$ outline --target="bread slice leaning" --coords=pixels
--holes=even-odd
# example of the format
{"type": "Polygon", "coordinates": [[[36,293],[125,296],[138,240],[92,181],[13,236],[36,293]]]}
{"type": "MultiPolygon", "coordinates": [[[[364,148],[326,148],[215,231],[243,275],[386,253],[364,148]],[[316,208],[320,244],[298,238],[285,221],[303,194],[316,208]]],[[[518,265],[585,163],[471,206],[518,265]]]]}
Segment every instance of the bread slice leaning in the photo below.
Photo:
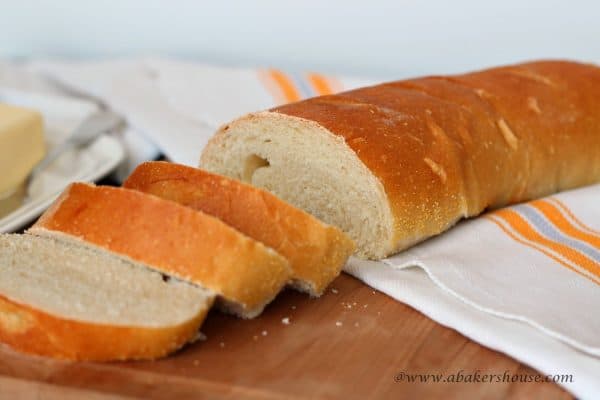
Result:
{"type": "Polygon", "coordinates": [[[354,249],[353,241],[337,228],[323,223],[309,214],[287,203],[268,192],[229,178],[187,166],[165,162],[148,162],[140,165],[123,184],[124,187],[155,195],[213,215],[247,235],[273,248],[289,260],[293,270],[291,286],[315,296],[321,295],[327,286],[339,273],[354,249]]]}
{"type": "Polygon", "coordinates": [[[46,238],[29,235],[3,234],[0,238],[0,341],[20,351],[63,359],[100,361],[134,359],[153,359],[166,356],[197,336],[198,330],[213,302],[214,296],[212,292],[175,279],[165,280],[161,274],[153,271],[140,264],[129,262],[92,249],[46,238]]]}
{"type": "Polygon", "coordinates": [[[291,276],[291,269],[287,260],[272,249],[242,234],[216,218],[184,206],[136,191],[122,188],[97,186],[75,182],[69,187],[27,232],[32,234],[48,236],[79,243],[84,242],[134,261],[143,263],[155,269],[215,291],[219,296],[219,303],[225,310],[247,318],[255,317],[275,297],[291,276]]]}

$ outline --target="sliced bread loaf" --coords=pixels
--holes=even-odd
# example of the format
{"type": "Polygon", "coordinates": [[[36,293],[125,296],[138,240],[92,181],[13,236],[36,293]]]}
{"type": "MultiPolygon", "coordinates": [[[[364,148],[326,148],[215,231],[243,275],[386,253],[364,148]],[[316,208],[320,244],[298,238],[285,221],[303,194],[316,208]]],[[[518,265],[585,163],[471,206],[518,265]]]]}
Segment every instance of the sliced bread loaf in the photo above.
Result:
{"type": "Polygon", "coordinates": [[[340,228],[355,240],[359,257],[381,259],[447,230],[462,218],[476,216],[486,210],[545,196],[551,193],[600,182],[600,68],[595,65],[556,60],[543,60],[452,76],[434,76],[387,83],[283,105],[265,112],[250,114],[223,126],[203,149],[200,166],[212,172],[236,178],[271,191],[281,198],[340,228]]]}
{"type": "Polygon", "coordinates": [[[287,203],[268,192],[233,179],[210,173],[199,169],[166,162],[149,162],[139,165],[122,186],[171,200],[215,216],[245,234],[273,248],[289,260],[293,270],[292,286],[315,296],[319,296],[333,279],[338,276],[347,259],[354,250],[354,243],[339,229],[323,223],[309,214],[287,203]]]}
{"type": "Polygon", "coordinates": [[[23,352],[74,360],[99,360],[153,359],[167,355],[194,339],[214,299],[212,292],[175,279],[164,279],[163,275],[137,263],[133,263],[92,249],[46,238],[29,235],[4,234],[0,236],[0,341],[23,352]]]}
{"type": "Polygon", "coordinates": [[[288,261],[274,250],[244,235],[216,218],[173,202],[132,190],[75,183],[68,187],[65,191],[27,233],[49,236],[79,242],[83,241],[100,248],[210,289],[220,295],[219,303],[223,308],[240,316],[250,318],[259,314],[267,303],[271,301],[291,277],[291,271],[288,261]]]}

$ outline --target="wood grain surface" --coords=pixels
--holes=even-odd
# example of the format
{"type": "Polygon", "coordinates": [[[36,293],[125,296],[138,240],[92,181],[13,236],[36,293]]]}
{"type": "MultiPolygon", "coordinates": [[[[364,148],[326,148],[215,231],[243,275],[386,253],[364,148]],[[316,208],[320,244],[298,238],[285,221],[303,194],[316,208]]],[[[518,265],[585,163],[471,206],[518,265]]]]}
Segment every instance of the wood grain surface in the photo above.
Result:
{"type": "Polygon", "coordinates": [[[386,398],[453,398],[516,399],[520,398],[571,399],[571,395],[553,383],[421,383],[397,382],[395,376],[401,372],[413,374],[463,373],[536,374],[534,370],[500,353],[484,348],[454,331],[438,324],[412,309],[346,275],[341,275],[321,299],[312,299],[292,291],[283,292],[263,315],[255,320],[245,321],[214,312],[208,318],[202,330],[208,338],[189,346],[173,356],[156,362],[100,363],[71,363],[19,354],[4,346],[0,346],[0,398],[72,399],[87,398],[93,399],[139,397],[150,399],[254,398],[259,399],[292,398],[341,398],[345,399],[386,398]]]}

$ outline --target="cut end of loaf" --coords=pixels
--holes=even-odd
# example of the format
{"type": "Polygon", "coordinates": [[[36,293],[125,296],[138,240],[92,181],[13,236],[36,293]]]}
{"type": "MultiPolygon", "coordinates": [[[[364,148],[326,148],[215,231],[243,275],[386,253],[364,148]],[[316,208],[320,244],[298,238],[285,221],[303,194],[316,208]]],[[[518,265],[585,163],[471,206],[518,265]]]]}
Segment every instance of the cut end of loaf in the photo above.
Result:
{"type": "Polygon", "coordinates": [[[365,258],[381,258],[390,253],[393,237],[393,218],[387,197],[381,183],[368,169],[343,140],[315,122],[274,112],[261,112],[243,117],[221,128],[205,149],[201,158],[201,167],[213,172],[235,178],[270,191],[279,197],[308,212],[325,222],[338,227],[350,236],[357,243],[357,256],[365,258]]]}

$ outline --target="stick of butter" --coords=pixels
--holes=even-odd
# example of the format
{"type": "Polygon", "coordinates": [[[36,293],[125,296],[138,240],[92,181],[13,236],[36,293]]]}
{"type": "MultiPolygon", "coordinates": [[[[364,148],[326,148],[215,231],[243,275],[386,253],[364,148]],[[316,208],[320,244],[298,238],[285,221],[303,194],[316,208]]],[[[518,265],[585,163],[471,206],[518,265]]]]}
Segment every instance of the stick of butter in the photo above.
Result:
{"type": "Polygon", "coordinates": [[[10,196],[26,178],[33,168],[45,156],[45,146],[43,134],[43,120],[41,114],[35,111],[2,103],[0,103],[0,199],[10,196]]]}

